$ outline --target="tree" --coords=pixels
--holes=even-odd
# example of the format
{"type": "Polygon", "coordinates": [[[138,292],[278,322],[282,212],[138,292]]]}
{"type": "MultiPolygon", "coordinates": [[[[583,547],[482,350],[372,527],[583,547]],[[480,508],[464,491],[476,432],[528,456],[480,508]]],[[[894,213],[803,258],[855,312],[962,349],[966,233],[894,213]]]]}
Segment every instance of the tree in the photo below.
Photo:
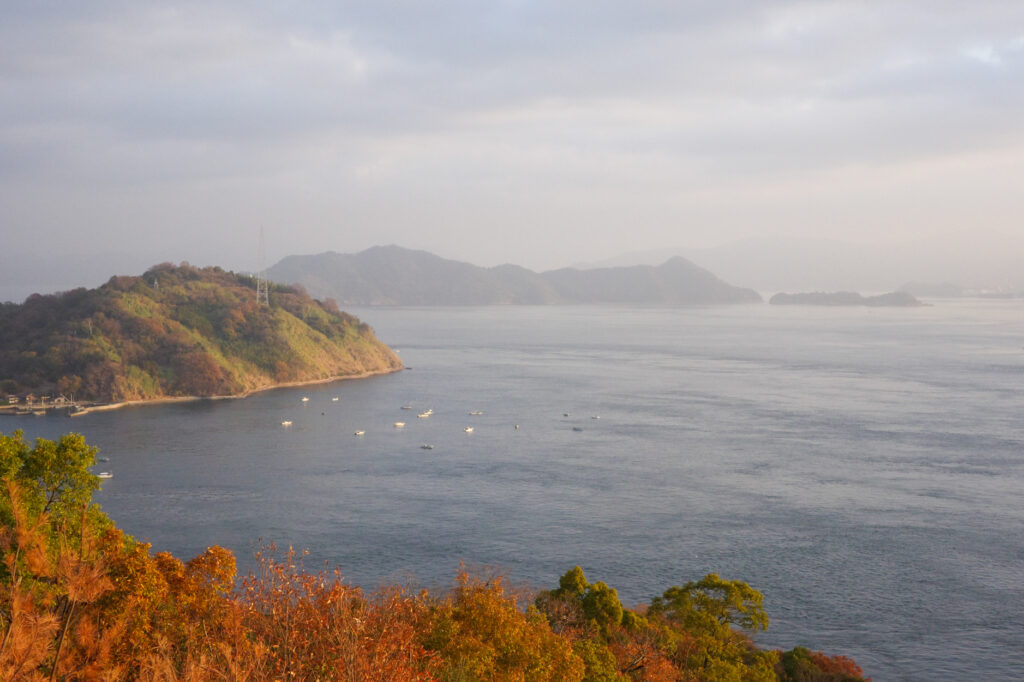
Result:
{"type": "Polygon", "coordinates": [[[506,593],[500,577],[487,580],[475,578],[463,571],[457,577],[456,586],[451,596],[432,605],[426,618],[424,647],[439,654],[445,665],[444,679],[550,680],[559,682],[583,679],[584,662],[574,653],[571,643],[552,631],[545,617],[535,608],[520,611],[516,600],[506,593]]]}
{"type": "Polygon", "coordinates": [[[778,659],[777,652],[758,651],[746,635],[732,630],[732,624],[748,630],[765,630],[768,626],[768,617],[763,608],[763,595],[743,581],[722,579],[715,574],[708,574],[703,579],[668,588],[661,597],[654,598],[648,610],[648,616],[662,621],[679,634],[675,659],[678,667],[699,672],[703,680],[774,680],[776,676],[773,667],[778,659]]]}
{"type": "Polygon", "coordinates": [[[734,624],[748,630],[766,630],[770,620],[763,608],[763,595],[744,582],[736,580],[725,580],[714,574],[707,574],[702,580],[689,582],[681,586],[674,586],[665,591],[662,597],[655,597],[648,612],[663,616],[679,623],[689,630],[718,634],[734,624]]]}
{"type": "Polygon", "coordinates": [[[48,512],[52,508],[64,511],[77,510],[89,504],[93,491],[99,488],[99,479],[87,469],[95,463],[97,449],[86,444],[83,435],[71,433],[63,436],[56,442],[38,438],[34,448],[29,451],[17,476],[21,480],[34,483],[45,501],[43,511],[48,512]]]}

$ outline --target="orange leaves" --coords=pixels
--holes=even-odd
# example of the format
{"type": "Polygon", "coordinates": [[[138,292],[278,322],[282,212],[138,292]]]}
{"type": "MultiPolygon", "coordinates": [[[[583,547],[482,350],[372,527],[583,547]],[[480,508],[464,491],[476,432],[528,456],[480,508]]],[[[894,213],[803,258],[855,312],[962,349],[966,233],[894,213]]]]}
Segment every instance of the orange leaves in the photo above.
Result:
{"type": "Polygon", "coordinates": [[[113,588],[111,581],[107,578],[103,562],[99,559],[86,560],[69,552],[62,552],[59,557],[57,567],[57,576],[59,583],[64,586],[68,600],[79,603],[91,603],[113,588]]]}
{"type": "Polygon", "coordinates": [[[250,636],[267,647],[269,669],[275,677],[305,679],[400,679],[405,680],[432,679],[428,672],[434,666],[434,657],[415,641],[415,624],[422,606],[399,590],[368,599],[359,588],[344,585],[337,571],[306,572],[298,553],[289,548],[279,560],[271,547],[264,547],[258,554],[258,572],[244,579],[238,600],[250,636]]]}
{"type": "Polygon", "coordinates": [[[3,641],[0,647],[0,679],[11,680],[31,679],[31,675],[52,652],[54,645],[54,637],[59,628],[59,621],[55,615],[38,609],[30,595],[15,589],[8,604],[10,617],[6,625],[3,641]]]}
{"type": "Polygon", "coordinates": [[[582,661],[573,653],[571,643],[552,632],[545,618],[535,611],[521,612],[515,599],[506,594],[500,577],[487,580],[472,577],[464,571],[457,576],[455,588],[448,598],[433,602],[428,615],[423,640],[426,647],[438,652],[451,676],[465,675],[472,679],[511,679],[566,680],[582,679],[584,668],[582,661]]]}
{"type": "Polygon", "coordinates": [[[775,652],[778,656],[775,671],[778,679],[783,682],[797,682],[807,680],[816,680],[842,682],[853,682],[859,680],[870,682],[871,678],[864,678],[862,669],[851,658],[839,655],[829,656],[820,651],[814,652],[799,646],[785,652],[775,652]]]}
{"type": "Polygon", "coordinates": [[[809,660],[823,673],[831,675],[846,676],[857,678],[863,677],[863,670],[852,658],[842,655],[836,655],[830,656],[820,651],[809,653],[809,660]]]}

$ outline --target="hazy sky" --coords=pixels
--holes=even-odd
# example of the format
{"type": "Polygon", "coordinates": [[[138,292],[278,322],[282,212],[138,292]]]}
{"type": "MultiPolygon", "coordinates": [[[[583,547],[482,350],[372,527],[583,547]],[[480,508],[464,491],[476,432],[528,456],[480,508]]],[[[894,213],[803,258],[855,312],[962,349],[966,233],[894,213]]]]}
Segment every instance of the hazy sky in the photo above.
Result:
{"type": "Polygon", "coordinates": [[[287,254],[358,250],[390,242],[484,265],[513,262],[541,269],[663,246],[710,246],[749,236],[785,234],[863,241],[903,240],[938,234],[967,239],[980,230],[1024,232],[1024,3],[1019,0],[819,1],[808,2],[591,0],[391,2],[34,2],[5,1],[0,36],[0,271],[21,273],[40,256],[114,261],[126,273],[166,259],[252,270],[260,227],[265,227],[268,264],[287,254]]]}

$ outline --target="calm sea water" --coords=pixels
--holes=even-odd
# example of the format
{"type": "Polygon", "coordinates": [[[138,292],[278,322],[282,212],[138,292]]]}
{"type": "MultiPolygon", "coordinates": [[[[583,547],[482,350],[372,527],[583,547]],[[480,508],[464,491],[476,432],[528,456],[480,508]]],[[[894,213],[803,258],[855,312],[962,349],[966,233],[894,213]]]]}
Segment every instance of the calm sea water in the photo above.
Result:
{"type": "Polygon", "coordinates": [[[853,656],[875,679],[1021,679],[1024,666],[1024,301],[943,301],[924,309],[837,309],[759,306],[676,309],[589,307],[515,307],[353,310],[399,351],[410,370],[374,379],[268,392],[247,399],[134,408],[71,420],[59,416],[3,419],[0,429],[49,438],[74,428],[100,448],[116,478],[106,481],[97,499],[123,529],[185,559],[216,543],[233,549],[246,569],[258,537],[311,550],[311,562],[330,560],[351,581],[369,588],[384,580],[448,586],[461,561],[498,567],[515,581],[548,588],[572,565],[618,588],[625,603],[633,604],[709,572],[747,581],[765,594],[772,625],[758,640],[763,646],[804,646],[853,656]],[[418,420],[416,412],[430,407],[434,416],[418,420]]]}

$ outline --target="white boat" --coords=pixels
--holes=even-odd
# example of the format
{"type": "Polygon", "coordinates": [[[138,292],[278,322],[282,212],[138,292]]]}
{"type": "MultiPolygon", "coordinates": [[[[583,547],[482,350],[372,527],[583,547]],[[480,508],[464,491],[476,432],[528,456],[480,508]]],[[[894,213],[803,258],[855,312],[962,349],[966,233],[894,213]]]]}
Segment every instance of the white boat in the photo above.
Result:
{"type": "Polygon", "coordinates": [[[285,420],[281,422],[281,426],[285,427],[289,427],[294,423],[290,420],[285,420]]]}
{"type": "Polygon", "coordinates": [[[399,409],[406,410],[411,410],[413,409],[412,405],[404,405],[399,409]]]}
{"type": "Polygon", "coordinates": [[[365,435],[365,431],[363,430],[358,430],[354,432],[355,437],[356,436],[361,436],[365,435]]]}
{"type": "Polygon", "coordinates": [[[472,411],[468,413],[470,414],[468,415],[474,416],[478,416],[483,415],[483,411],[472,411]]]}
{"type": "Polygon", "coordinates": [[[591,418],[593,420],[599,420],[601,417],[597,415],[592,415],[591,418]]]}
{"type": "Polygon", "coordinates": [[[405,426],[405,422],[395,422],[394,425],[395,428],[402,428],[405,426]]]}
{"type": "Polygon", "coordinates": [[[432,413],[429,411],[418,414],[417,416],[421,419],[429,418],[430,417],[432,413]]]}
{"type": "Polygon", "coordinates": [[[97,474],[97,477],[101,479],[112,479],[113,477],[113,473],[109,472],[101,472],[97,474]]]}
{"type": "Polygon", "coordinates": [[[337,402],[339,401],[339,397],[333,397],[332,400],[332,402],[337,402]]]}
{"type": "Polygon", "coordinates": [[[474,430],[474,428],[470,426],[468,426],[464,428],[464,432],[468,433],[472,433],[474,430]]]}
{"type": "Polygon", "coordinates": [[[309,398],[307,397],[302,397],[301,400],[303,402],[308,402],[309,400],[309,398]]]}

